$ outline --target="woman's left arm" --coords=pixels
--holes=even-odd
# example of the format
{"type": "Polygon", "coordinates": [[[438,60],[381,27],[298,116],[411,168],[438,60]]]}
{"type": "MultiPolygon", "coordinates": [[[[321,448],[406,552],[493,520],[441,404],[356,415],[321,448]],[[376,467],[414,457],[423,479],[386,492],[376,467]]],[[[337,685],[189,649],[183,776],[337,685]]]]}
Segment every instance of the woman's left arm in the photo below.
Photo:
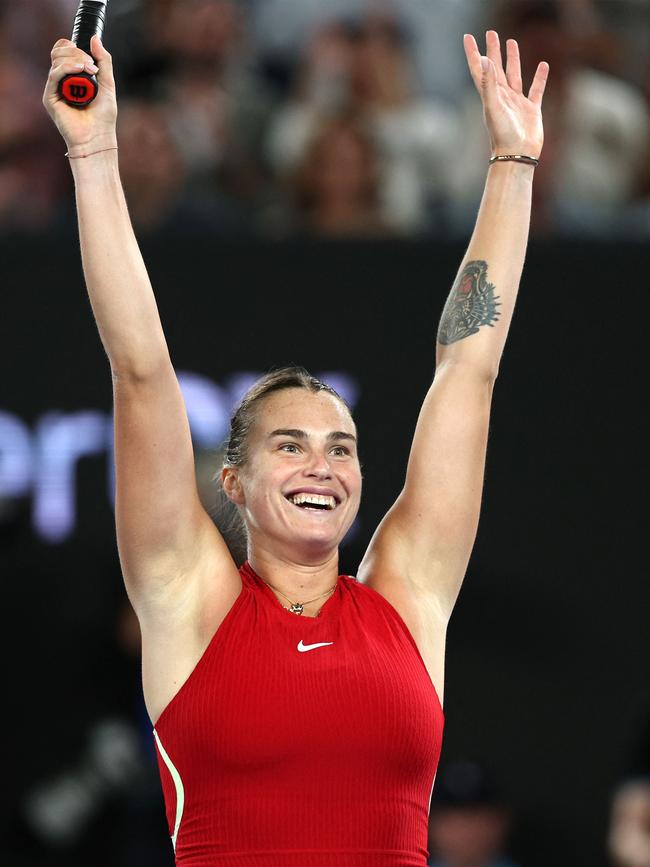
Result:
{"type": "MultiPolygon", "coordinates": [[[[392,601],[407,600],[414,593],[430,602],[444,619],[448,619],[458,595],[476,536],[482,493],[492,391],[514,308],[528,240],[534,165],[499,160],[488,168],[486,185],[473,235],[442,313],[437,335],[435,376],[420,413],[411,450],[404,488],[377,530],[359,570],[360,581],[368,583],[392,601]]],[[[474,37],[466,34],[464,45],[470,72],[483,103],[485,121],[494,155],[516,154],[539,158],[543,142],[541,105],[549,64],[540,62],[527,98],[523,95],[518,47],[514,40],[507,41],[507,66],[504,72],[498,34],[488,30],[486,71],[474,37]]]]}

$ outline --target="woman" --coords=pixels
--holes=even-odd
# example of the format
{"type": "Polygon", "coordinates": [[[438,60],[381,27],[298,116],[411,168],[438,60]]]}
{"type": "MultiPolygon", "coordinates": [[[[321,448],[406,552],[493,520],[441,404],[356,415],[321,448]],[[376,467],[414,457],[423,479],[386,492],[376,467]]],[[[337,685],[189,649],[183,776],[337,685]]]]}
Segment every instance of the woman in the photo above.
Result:
{"type": "Polygon", "coordinates": [[[379,152],[360,119],[352,114],[342,114],[327,119],[316,131],[292,177],[293,196],[300,225],[313,234],[325,236],[358,236],[365,238],[387,233],[388,228],[381,215],[379,189],[379,152]]]}
{"type": "Polygon", "coordinates": [[[500,159],[490,165],[475,231],[442,315],[438,332],[436,373],[417,422],[404,488],[377,530],[355,578],[338,575],[338,546],[358,510],[361,488],[354,421],[339,396],[298,371],[282,371],[254,386],[235,416],[221,481],[226,494],[241,512],[248,532],[248,561],[238,570],[223,540],[198,499],[189,427],[147,274],[130,225],[118,173],[115,90],[110,56],[96,37],[91,46],[97,65],[66,39],[56,42],[43,101],[65,139],[74,177],[84,271],[95,317],[111,366],[114,388],[117,483],[116,526],[123,575],[142,630],[144,695],[154,730],[177,864],[195,867],[211,865],[321,867],[325,865],[420,867],[426,862],[427,815],[441,740],[445,632],[468,562],[478,522],[492,391],[513,310],[527,243],[534,164],[542,149],[541,102],[549,66],[540,62],[527,98],[523,93],[517,44],[509,39],[505,72],[497,32],[488,31],[486,59],[470,34],[463,39],[470,72],[480,94],[494,156],[525,155],[527,160],[500,159]],[[99,74],[100,94],[87,110],[78,112],[57,100],[58,80],[84,67],[99,74]]]}

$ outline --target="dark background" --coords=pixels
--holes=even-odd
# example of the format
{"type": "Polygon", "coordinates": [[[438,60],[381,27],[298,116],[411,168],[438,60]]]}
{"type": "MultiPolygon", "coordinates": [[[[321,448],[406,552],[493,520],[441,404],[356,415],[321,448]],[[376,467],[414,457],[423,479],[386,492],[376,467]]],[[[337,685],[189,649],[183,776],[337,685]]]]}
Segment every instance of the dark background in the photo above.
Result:
{"type": "MultiPolygon", "coordinates": [[[[627,767],[639,729],[650,676],[645,522],[640,515],[647,496],[640,478],[648,443],[640,428],[642,397],[646,392],[646,339],[642,306],[647,290],[647,250],[639,244],[531,243],[510,335],[495,388],[482,513],[476,544],[448,634],[444,756],[478,756],[494,771],[518,818],[512,853],[528,867],[603,866],[610,792],[627,767]]],[[[374,527],[400,490],[416,416],[433,374],[437,322],[465,247],[427,243],[223,243],[199,238],[192,242],[142,244],[175,366],[221,383],[238,370],[262,371],[292,361],[314,370],[347,370],[361,385],[356,410],[365,480],[358,535],[342,552],[342,571],[354,574],[374,527]]],[[[77,474],[78,522],[74,535],[58,545],[38,541],[31,527],[29,496],[6,503],[0,524],[0,562],[5,598],[5,694],[10,709],[4,789],[11,793],[6,832],[12,865],[76,864],[69,854],[44,856],[25,828],[22,804],[34,785],[78,765],[89,727],[102,716],[116,714],[135,720],[146,746],[150,734],[139,704],[138,660],[126,654],[115,624],[125,600],[117,557],[112,510],[106,494],[106,455],[82,459],[77,474]]],[[[32,239],[0,243],[4,292],[0,334],[1,408],[31,426],[44,411],[111,410],[110,372],[86,297],[76,242],[63,245],[32,239]]],[[[154,792],[152,814],[167,847],[161,796],[154,792]]]]}

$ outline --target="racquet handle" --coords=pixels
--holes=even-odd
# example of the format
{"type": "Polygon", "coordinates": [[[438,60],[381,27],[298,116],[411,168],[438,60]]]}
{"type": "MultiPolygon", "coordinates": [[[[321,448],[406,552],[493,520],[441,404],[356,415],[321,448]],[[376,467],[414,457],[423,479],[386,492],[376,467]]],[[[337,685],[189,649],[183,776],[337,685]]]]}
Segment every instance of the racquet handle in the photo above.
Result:
{"type": "MultiPolygon", "coordinates": [[[[106,8],[108,0],[80,0],[80,4],[75,18],[71,40],[80,49],[90,54],[90,43],[93,36],[98,35],[101,39],[104,31],[106,8]]],[[[99,88],[96,76],[85,72],[66,75],[59,84],[59,94],[66,103],[73,107],[83,109],[93,101],[97,95],[99,88]]]]}

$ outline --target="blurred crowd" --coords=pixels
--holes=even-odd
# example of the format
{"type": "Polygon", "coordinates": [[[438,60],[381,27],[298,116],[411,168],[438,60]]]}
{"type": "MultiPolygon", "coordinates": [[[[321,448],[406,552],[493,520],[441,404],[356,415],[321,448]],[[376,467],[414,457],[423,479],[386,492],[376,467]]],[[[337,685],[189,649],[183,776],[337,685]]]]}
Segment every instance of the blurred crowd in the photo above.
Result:
{"type": "MultiPolygon", "coordinates": [[[[545,146],[534,184],[533,237],[646,238],[650,236],[650,14],[645,0],[334,0],[110,0],[104,41],[113,56],[118,89],[120,168],[131,216],[138,235],[171,232],[185,236],[204,231],[223,237],[351,236],[464,238],[472,230],[485,181],[489,149],[480,100],[468,73],[462,43],[463,32],[473,33],[484,51],[486,27],[519,41],[526,89],[539,60],[548,60],[551,72],[544,100],[545,146]]],[[[76,232],[73,189],[63,143],[40,102],[55,39],[70,35],[78,0],[0,0],[0,234],[76,232]]]]}

